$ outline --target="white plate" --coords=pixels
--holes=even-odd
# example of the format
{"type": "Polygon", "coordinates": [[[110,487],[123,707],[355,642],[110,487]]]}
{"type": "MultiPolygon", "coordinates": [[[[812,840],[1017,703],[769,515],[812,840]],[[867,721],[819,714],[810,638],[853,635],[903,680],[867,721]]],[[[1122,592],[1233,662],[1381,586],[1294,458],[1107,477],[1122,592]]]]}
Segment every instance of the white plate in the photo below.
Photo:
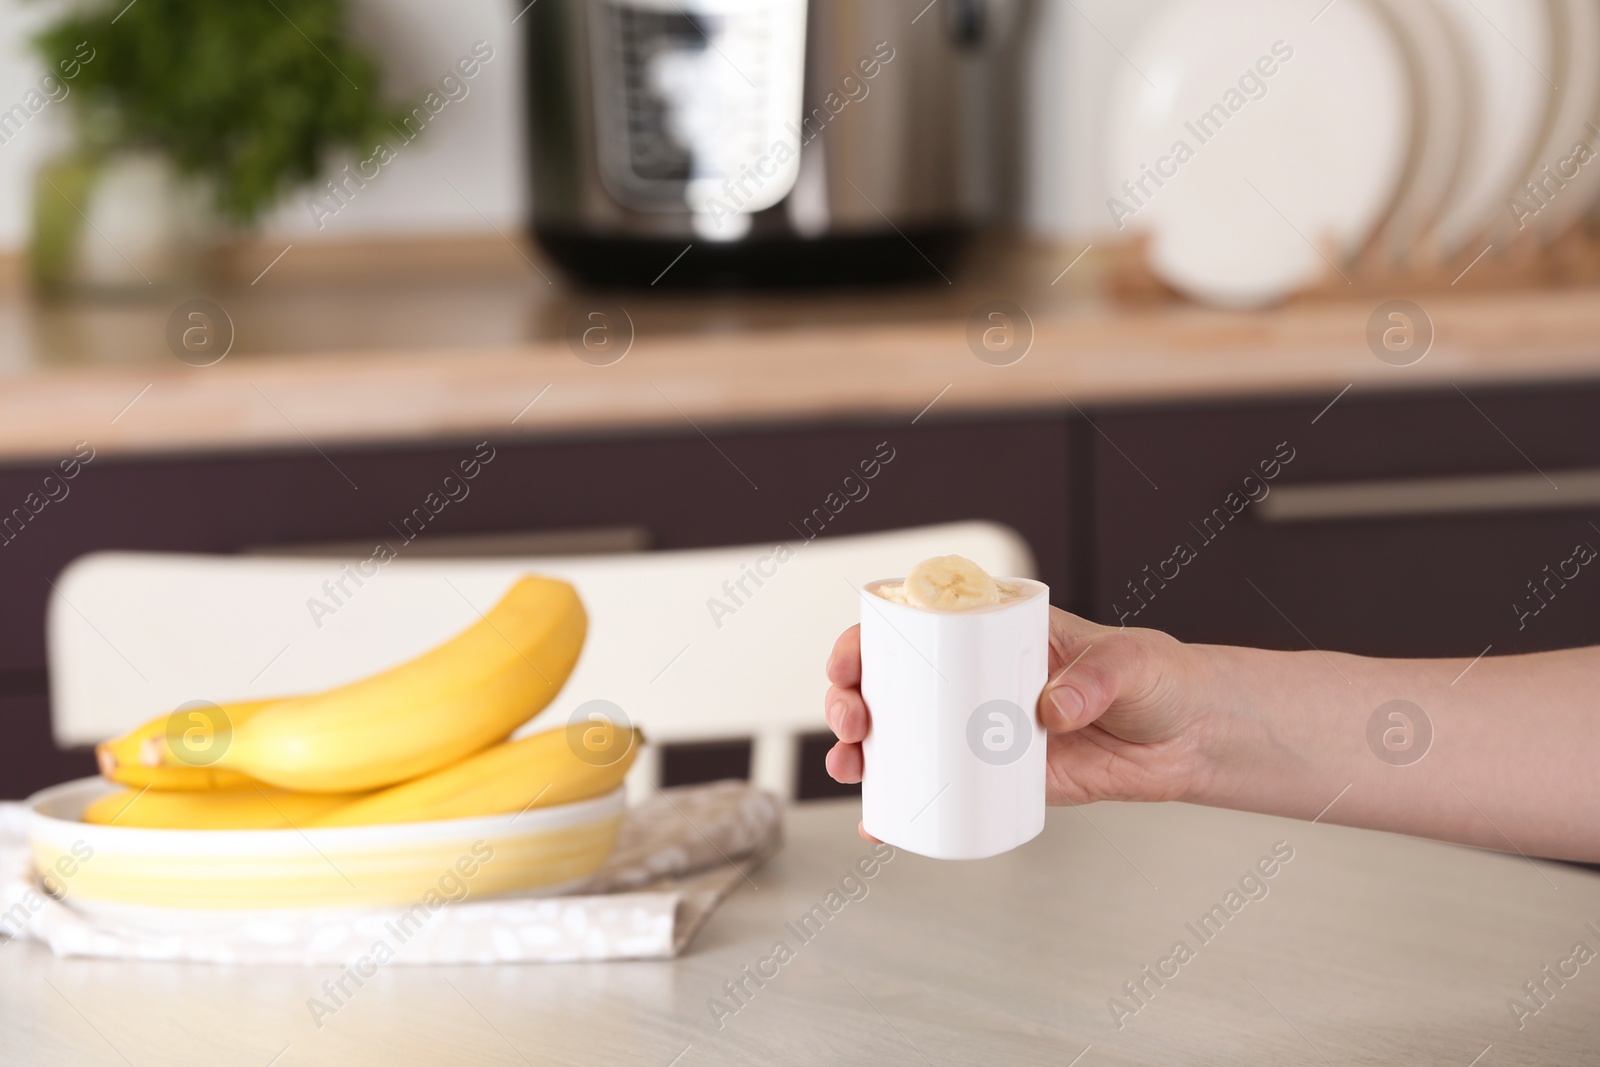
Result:
{"type": "Polygon", "coordinates": [[[1400,192],[1376,241],[1391,259],[1424,263],[1437,257],[1422,242],[1458,179],[1470,129],[1474,129],[1477,87],[1471,76],[1474,70],[1466,44],[1454,20],[1441,10],[1435,0],[1377,0],[1377,8],[1387,17],[1402,46],[1413,75],[1415,128],[1400,192]]]}
{"type": "Polygon", "coordinates": [[[624,817],[625,802],[622,788],[592,799],[505,815],[353,827],[268,830],[172,830],[84,824],[80,817],[89,803],[115,788],[100,778],[87,778],[52,787],[29,798],[29,836],[37,870],[59,872],[76,904],[88,908],[129,906],[224,910],[369,907],[418,901],[445,878],[470,877],[474,896],[559,893],[595,872],[609,857],[624,817]]]}
{"type": "Polygon", "coordinates": [[[1556,239],[1585,214],[1600,193],[1600,136],[1593,127],[1600,110],[1600,5],[1594,0],[1556,0],[1554,7],[1558,42],[1555,104],[1544,139],[1536,150],[1525,181],[1539,184],[1535,195],[1524,186],[1511,194],[1525,209],[1513,211],[1508,203],[1503,225],[1507,237],[1530,233],[1543,244],[1556,239]],[[1586,164],[1576,149],[1581,144],[1592,155],[1586,164]]]}
{"type": "Polygon", "coordinates": [[[1406,158],[1411,124],[1411,91],[1404,56],[1384,21],[1362,0],[1269,0],[1183,0],[1161,10],[1131,51],[1113,86],[1108,137],[1108,210],[1122,225],[1149,228],[1151,268],[1169,284],[1201,299],[1228,306],[1259,306],[1278,301],[1331,269],[1329,262],[1357,253],[1394,198],[1406,158]]]}
{"type": "Polygon", "coordinates": [[[1432,240],[1446,257],[1461,252],[1468,242],[1477,243],[1506,214],[1508,198],[1523,180],[1540,138],[1551,102],[1554,71],[1551,10],[1547,0],[1440,0],[1442,9],[1454,18],[1469,46],[1476,69],[1475,80],[1481,105],[1458,181],[1435,227],[1432,240]]]}

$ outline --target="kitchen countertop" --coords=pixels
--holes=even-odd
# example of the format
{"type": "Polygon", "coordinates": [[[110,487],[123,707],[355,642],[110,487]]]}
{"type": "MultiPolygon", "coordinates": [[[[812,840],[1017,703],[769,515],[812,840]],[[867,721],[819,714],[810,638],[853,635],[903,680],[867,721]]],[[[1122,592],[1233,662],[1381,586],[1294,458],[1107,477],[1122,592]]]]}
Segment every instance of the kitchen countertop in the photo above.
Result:
{"type": "Polygon", "coordinates": [[[858,804],[840,800],[790,809],[787,846],[722,906],[683,957],[670,962],[383,969],[318,1029],[305,1005],[333,970],[59,960],[34,943],[0,944],[0,1047],[8,1064],[365,1064],[529,1063],[693,1065],[722,1063],[1171,1064],[1401,1063],[1423,1065],[1592,1064],[1600,1042],[1600,964],[1565,964],[1576,942],[1600,946],[1600,872],[1338,826],[1177,805],[1114,805],[1052,810],[1042,837],[1007,855],[976,863],[941,863],[902,853],[846,889],[832,915],[804,942],[785,926],[824,901],[871,848],[854,835],[858,804]],[[1547,966],[1570,976],[1521,1027],[1507,1004],[1547,966]],[[770,976],[734,1002],[724,987],[749,967],[770,976]],[[1217,905],[1233,914],[1203,940],[1191,927],[1217,905]],[[1271,876],[1246,883],[1247,896],[1227,897],[1276,848],[1271,876]],[[1139,980],[1149,993],[1139,1002],[1123,986],[1139,980]],[[1168,975],[1160,986],[1142,976],[1146,966],[1168,975]],[[791,951],[779,964],[773,944],[782,939],[791,951]],[[1191,950],[1183,963],[1172,955],[1179,940],[1191,950]]]}
{"type": "Polygon", "coordinates": [[[1585,286],[1514,292],[1444,292],[1418,297],[1435,325],[1436,339],[1427,357],[1409,368],[1386,365],[1366,347],[1367,322],[1381,298],[1316,299],[1253,315],[1211,310],[1176,301],[1114,304],[1100,295],[1091,258],[1061,279],[1071,249],[1035,248],[982,252],[954,284],[796,296],[663,293],[592,294],[566,290],[523,249],[444,246],[415,249],[387,274],[307,252],[290,253],[258,283],[226,282],[213,294],[237,328],[233,351],[211,367],[187,366],[166,347],[166,319],[189,293],[42,305],[13,291],[0,299],[0,462],[54,458],[86,439],[102,454],[357,446],[433,439],[652,431],[833,419],[959,415],[1244,396],[1328,397],[1353,384],[1355,391],[1600,379],[1600,290],[1585,286]],[[992,298],[1024,307],[1035,328],[1034,344],[1020,363],[996,367],[976,359],[966,337],[972,312],[992,298]],[[632,345],[620,363],[597,367],[577,359],[564,336],[590,309],[623,306],[635,327],[632,345]]]}

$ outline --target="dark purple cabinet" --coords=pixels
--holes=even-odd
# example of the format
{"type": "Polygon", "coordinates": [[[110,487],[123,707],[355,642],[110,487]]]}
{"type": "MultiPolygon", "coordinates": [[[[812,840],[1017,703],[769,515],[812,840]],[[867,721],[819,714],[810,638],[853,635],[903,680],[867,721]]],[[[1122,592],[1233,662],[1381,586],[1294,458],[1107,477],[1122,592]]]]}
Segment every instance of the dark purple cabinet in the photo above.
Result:
{"type": "MultiPolygon", "coordinates": [[[[58,759],[89,774],[86,755],[58,755],[48,743],[43,618],[51,580],[73,557],[103,549],[218,552],[322,542],[397,541],[399,529],[420,530],[415,544],[460,536],[627,526],[643,528],[653,548],[669,549],[834,536],[922,524],[986,517],[1013,526],[1031,543],[1044,578],[1064,596],[1070,553],[1067,422],[1058,416],[1001,419],[832,424],[712,432],[710,442],[686,423],[681,433],[537,441],[489,438],[492,456],[469,482],[444,480],[482,453],[478,439],[414,446],[205,457],[95,458],[71,481],[68,496],[43,508],[0,552],[0,581],[9,609],[0,616],[0,712],[12,736],[28,743],[0,748],[0,796],[20,796],[63,777],[58,759]]],[[[0,469],[0,501],[22,501],[47,472],[44,464],[0,469]]]]}
{"type": "Polygon", "coordinates": [[[1163,629],[1189,640],[1303,649],[1312,647],[1388,656],[1473,656],[1600,643],[1600,566],[1582,566],[1573,559],[1577,545],[1600,547],[1600,507],[1580,490],[1582,477],[1600,470],[1600,387],[1453,390],[1420,395],[1345,396],[1323,414],[1331,395],[1290,402],[1100,412],[1092,416],[1100,432],[1083,425],[1075,430],[1091,498],[1092,529],[1075,564],[1094,618],[1163,629]],[[1482,480],[1492,483],[1471,504],[1433,509],[1403,491],[1418,479],[1482,480]],[[1339,497],[1322,517],[1289,521],[1273,512],[1293,496],[1283,490],[1354,484],[1356,500],[1339,497]],[[1286,448],[1294,455],[1267,480],[1261,467],[1286,448]],[[1524,494],[1494,488],[1501,481],[1528,483],[1524,494]]]}

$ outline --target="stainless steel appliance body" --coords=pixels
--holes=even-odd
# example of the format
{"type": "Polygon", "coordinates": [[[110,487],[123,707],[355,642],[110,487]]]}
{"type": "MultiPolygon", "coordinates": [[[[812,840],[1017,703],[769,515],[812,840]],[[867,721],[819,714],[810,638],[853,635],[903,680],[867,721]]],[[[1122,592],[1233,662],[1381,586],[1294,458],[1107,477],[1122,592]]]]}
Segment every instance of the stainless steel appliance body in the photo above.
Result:
{"type": "Polygon", "coordinates": [[[948,278],[963,238],[1013,198],[1018,118],[1017,48],[1027,0],[686,0],[542,0],[527,11],[533,232],[549,253],[578,279],[597,284],[822,284],[876,280],[948,278]]]}

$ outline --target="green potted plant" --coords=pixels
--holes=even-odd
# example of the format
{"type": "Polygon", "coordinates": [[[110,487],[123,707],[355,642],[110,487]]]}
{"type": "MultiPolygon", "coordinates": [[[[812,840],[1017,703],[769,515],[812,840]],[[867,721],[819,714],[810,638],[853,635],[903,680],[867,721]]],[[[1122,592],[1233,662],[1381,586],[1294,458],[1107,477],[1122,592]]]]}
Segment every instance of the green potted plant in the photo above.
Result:
{"type": "Polygon", "coordinates": [[[267,4],[188,0],[87,0],[68,9],[32,42],[56,88],[47,98],[69,107],[75,120],[75,147],[41,167],[35,186],[31,268],[43,290],[127,288],[180,279],[191,269],[203,234],[223,228],[248,229],[289,192],[315,179],[337,153],[368,153],[408,111],[382,99],[379,63],[347,38],[344,0],[270,0],[267,4]]]}

